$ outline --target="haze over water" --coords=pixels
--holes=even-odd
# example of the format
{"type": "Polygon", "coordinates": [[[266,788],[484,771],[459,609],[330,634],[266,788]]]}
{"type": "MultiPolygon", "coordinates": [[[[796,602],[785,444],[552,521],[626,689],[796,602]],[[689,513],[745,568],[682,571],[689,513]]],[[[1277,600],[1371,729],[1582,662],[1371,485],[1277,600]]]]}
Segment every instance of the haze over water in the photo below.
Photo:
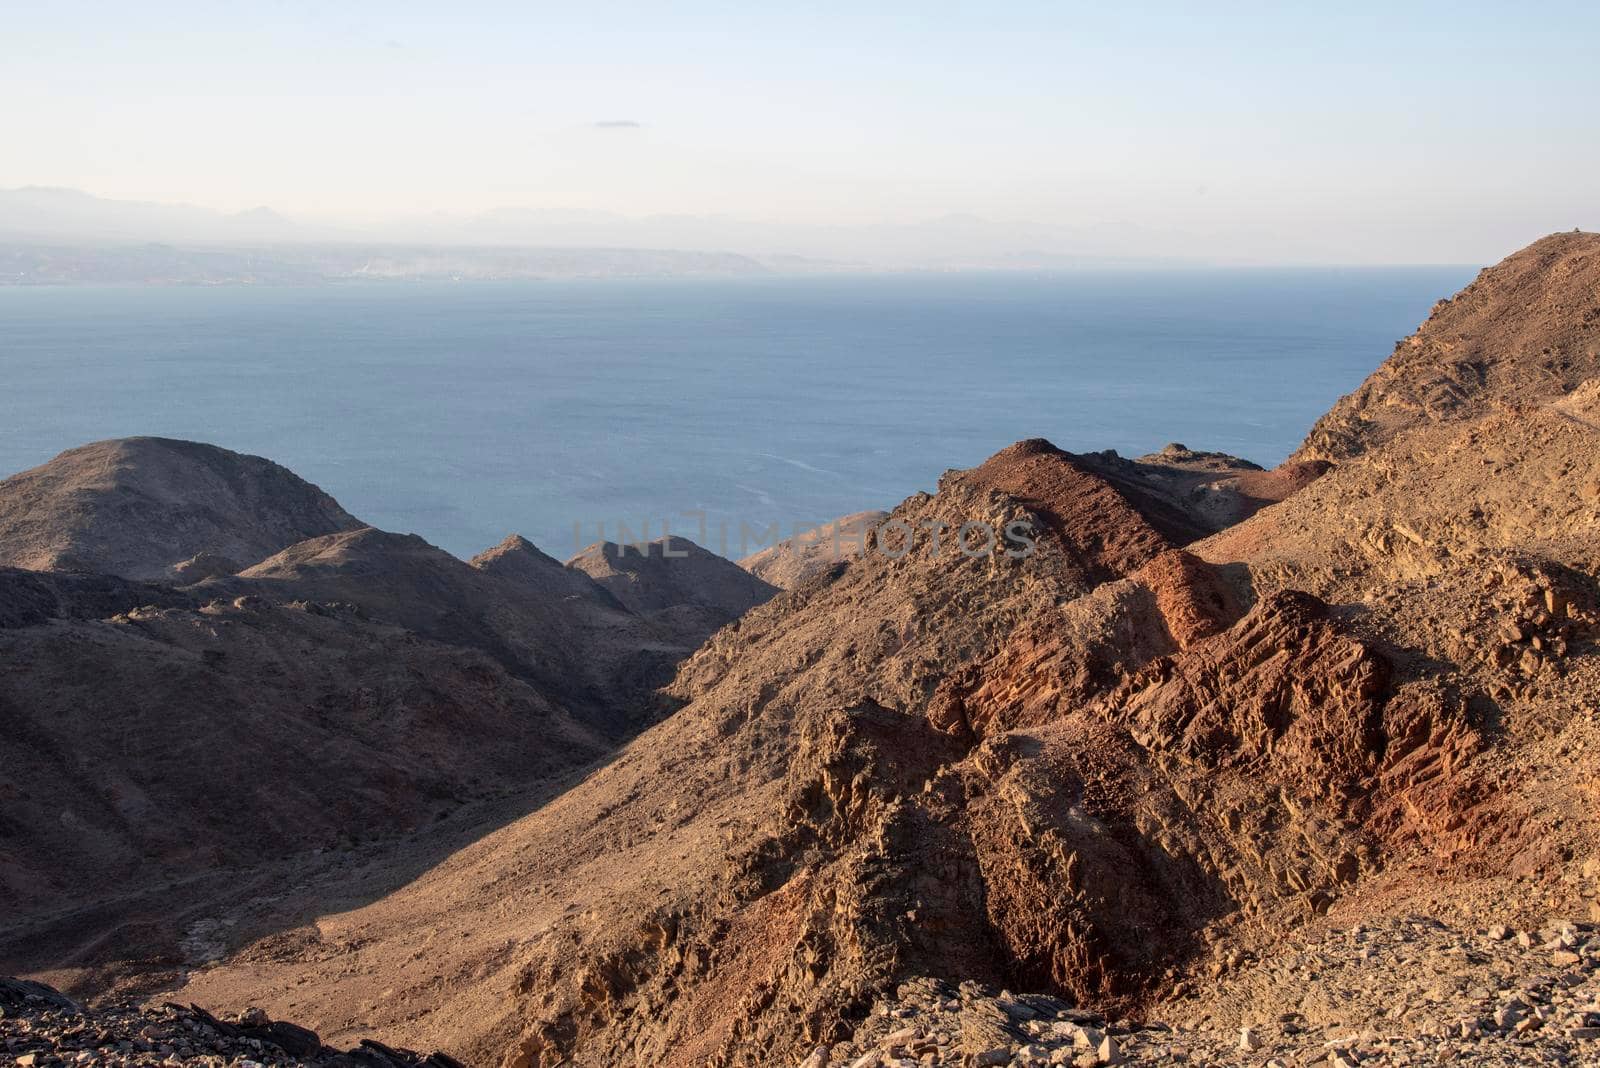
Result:
{"type": "Polygon", "coordinates": [[[790,527],[868,508],[886,507],[1020,438],[1043,436],[1072,451],[1112,448],[1132,457],[1176,440],[1274,465],[1293,449],[1315,418],[1363,379],[1440,299],[1472,279],[1472,267],[941,275],[589,282],[357,285],[314,288],[0,288],[0,476],[24,469],[89,440],[143,434],[199,439],[277,460],[330,492],[351,512],[384,529],[413,532],[466,557],[517,531],[560,558],[623,523],[700,537],[691,511],[707,512],[714,551],[724,522],[737,556],[739,524],[790,527]]]}

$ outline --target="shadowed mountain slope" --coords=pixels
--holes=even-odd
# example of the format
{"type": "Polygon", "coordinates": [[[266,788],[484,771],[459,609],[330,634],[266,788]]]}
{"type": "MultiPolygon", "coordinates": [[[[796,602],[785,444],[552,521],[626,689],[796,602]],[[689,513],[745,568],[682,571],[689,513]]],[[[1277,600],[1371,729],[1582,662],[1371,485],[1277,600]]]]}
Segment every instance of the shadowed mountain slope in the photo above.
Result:
{"type": "MultiPolygon", "coordinates": [[[[388,890],[412,864],[425,866],[461,819],[502,822],[532,809],[569,776],[591,765],[662,712],[655,690],[705,637],[734,617],[705,598],[674,603],[676,557],[663,564],[654,587],[659,608],[647,618],[627,609],[602,587],[514,536],[467,564],[417,538],[360,526],[331,501],[274,464],[191,443],[136,439],[68,452],[66,459],[4,484],[34,488],[9,498],[11,505],[38,503],[45,520],[17,513],[0,552],[64,570],[0,569],[0,902],[7,914],[0,958],[11,969],[67,969],[54,977],[89,991],[206,958],[189,927],[221,923],[205,910],[236,909],[241,932],[266,928],[318,900],[339,899],[340,855],[360,844],[387,843],[390,875],[365,873],[360,885],[388,890]],[[188,586],[191,571],[163,564],[183,553],[254,552],[265,545],[278,549],[242,571],[232,563],[188,586]],[[283,505],[297,493],[311,505],[306,526],[350,526],[280,546],[293,532],[283,505]],[[65,514],[67,553],[35,555],[36,533],[65,514]],[[167,580],[152,583],[64,568],[90,558],[167,580]],[[322,873],[316,890],[297,879],[290,893],[245,893],[295,870],[322,873]]],[[[711,568],[698,548],[689,566],[711,568]]]]}
{"type": "Polygon", "coordinates": [[[563,567],[516,535],[466,564],[418,537],[364,528],[301,542],[231,577],[209,580],[194,588],[215,596],[255,595],[280,603],[301,601],[353,605],[367,618],[400,626],[436,641],[481,650],[617,739],[631,734],[657,714],[653,691],[670,680],[674,665],[720,627],[735,619],[746,598],[735,595],[760,589],[737,566],[680,538],[675,542],[685,556],[637,558],[629,551],[630,569],[601,574],[627,596],[628,604],[578,567],[563,567]],[[729,593],[728,573],[737,575],[729,593]]]}
{"type": "Polygon", "coordinates": [[[0,747],[0,898],[8,917],[0,955],[31,967],[178,959],[191,892],[175,889],[210,872],[243,871],[376,838],[394,840],[468,804],[541,786],[600,757],[612,741],[479,651],[442,644],[320,604],[277,605],[258,599],[165,603],[133,606],[97,619],[58,613],[54,619],[0,630],[0,715],[7,739],[0,747]],[[153,910],[140,896],[167,887],[164,906],[153,910]]]}
{"type": "Polygon", "coordinates": [[[59,619],[102,619],[143,606],[174,607],[194,607],[198,602],[191,594],[158,584],[134,582],[107,575],[43,572],[4,567],[0,569],[0,630],[38,625],[59,619]]]}
{"type": "Polygon", "coordinates": [[[236,576],[206,581],[195,589],[219,597],[257,596],[276,603],[303,602],[344,604],[356,607],[364,617],[401,627],[434,641],[481,650],[515,673],[524,675],[552,695],[602,708],[609,700],[604,676],[590,669],[583,643],[571,623],[575,607],[587,614],[592,602],[569,602],[564,595],[512,585],[435,547],[419,537],[363,528],[300,542],[240,572],[236,576]]]}
{"type": "Polygon", "coordinates": [[[567,567],[539,549],[521,535],[510,535],[498,545],[479,554],[470,561],[471,566],[498,579],[515,584],[526,593],[547,601],[564,602],[575,601],[591,603],[603,608],[622,609],[622,603],[581,570],[567,567]]]}
{"type": "Polygon", "coordinates": [[[682,537],[670,536],[639,545],[602,542],[591,545],[568,561],[566,566],[588,576],[631,611],[644,616],[676,609],[702,609],[727,621],[772,598],[777,589],[736,565],[682,537]]]}

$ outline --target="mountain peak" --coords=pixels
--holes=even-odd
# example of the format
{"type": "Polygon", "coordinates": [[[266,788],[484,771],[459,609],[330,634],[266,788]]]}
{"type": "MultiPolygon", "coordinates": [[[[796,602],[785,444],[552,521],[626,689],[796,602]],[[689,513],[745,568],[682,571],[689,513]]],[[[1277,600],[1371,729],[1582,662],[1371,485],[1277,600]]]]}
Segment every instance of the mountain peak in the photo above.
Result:
{"type": "Polygon", "coordinates": [[[1392,355],[1354,392],[1340,400],[1311,430],[1295,458],[1336,461],[1350,459],[1417,426],[1478,418],[1498,406],[1539,404],[1568,392],[1600,371],[1600,233],[1573,231],[1550,234],[1483,271],[1462,291],[1437,303],[1419,330],[1398,343],[1392,355]]]}
{"type": "Polygon", "coordinates": [[[230,222],[281,227],[293,226],[292,221],[280,213],[264,205],[259,205],[253,208],[242,210],[225,216],[230,222]]]}
{"type": "Polygon", "coordinates": [[[158,437],[132,437],[98,442],[68,450],[47,463],[0,481],[0,564],[40,570],[98,571],[134,580],[174,579],[177,566],[202,554],[247,565],[305,539],[364,526],[326,493],[274,462],[203,443],[158,437]]]}
{"type": "Polygon", "coordinates": [[[685,605],[698,605],[737,616],[776,595],[777,589],[726,559],[683,537],[670,535],[641,545],[604,541],[591,544],[567,562],[567,567],[588,575],[634,613],[647,614],[685,605]]]}

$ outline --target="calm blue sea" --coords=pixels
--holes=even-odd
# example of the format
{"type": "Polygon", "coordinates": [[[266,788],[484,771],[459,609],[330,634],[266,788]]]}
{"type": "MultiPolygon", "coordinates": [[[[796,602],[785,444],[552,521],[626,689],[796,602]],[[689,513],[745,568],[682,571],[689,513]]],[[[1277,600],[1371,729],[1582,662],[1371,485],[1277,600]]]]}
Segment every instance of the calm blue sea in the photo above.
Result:
{"type": "Polygon", "coordinates": [[[1467,283],[1474,268],[1255,270],[402,285],[295,288],[0,288],[0,475],[22,470],[83,442],[138,433],[199,439],[276,459],[331,492],[353,513],[383,528],[416,533],[463,557],[518,531],[561,558],[619,522],[698,535],[689,511],[709,514],[712,545],[718,525],[790,526],[893,503],[1019,438],[1043,435],[1065,448],[1141,454],[1171,441],[1232,452],[1270,466],[1289,454],[1315,418],[1377,365],[1438,299],[1467,283]]]}

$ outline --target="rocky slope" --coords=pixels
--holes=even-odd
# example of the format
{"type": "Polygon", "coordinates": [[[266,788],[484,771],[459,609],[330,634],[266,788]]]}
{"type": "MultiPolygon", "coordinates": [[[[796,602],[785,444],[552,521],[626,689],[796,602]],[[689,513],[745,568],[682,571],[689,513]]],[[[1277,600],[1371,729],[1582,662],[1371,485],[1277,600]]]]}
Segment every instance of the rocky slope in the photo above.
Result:
{"type": "MultiPolygon", "coordinates": [[[[1302,454],[1274,472],[1178,446],[1132,461],[1026,440],[898,505],[853,559],[800,574],[777,596],[719,571],[700,595],[655,572],[671,558],[608,559],[602,550],[573,563],[594,590],[513,541],[465,569],[588,607],[660,624],[676,611],[750,608],[683,663],[666,694],[676,709],[566,791],[370,897],[222,940],[227,949],[174,975],[175,997],[234,1010],[255,1004],[345,1043],[363,1035],[509,1068],[599,1065],[1085,1064],[1201,1058],[1222,1063],[1590,1060],[1600,887],[1600,723],[1600,386],[1580,344],[1594,294],[1589,235],[1557,235],[1487,272],[1392,360],[1316,429],[1302,454]],[[1450,353],[1482,355],[1476,386],[1462,383],[1450,353]],[[1552,352],[1564,378],[1532,374],[1552,352]]],[[[472,651],[517,681],[542,679],[515,644],[522,625],[479,602],[475,582],[403,538],[340,533],[172,597],[227,591],[234,613],[300,594],[342,598],[370,559],[404,591],[369,593],[362,626],[403,619],[410,640],[472,651]]],[[[31,590],[21,633],[61,630],[83,649],[116,622],[78,618],[137,589],[52,582],[31,590]]],[[[19,677],[55,690],[73,679],[26,665],[19,677]]],[[[169,629],[193,609],[178,603],[150,610],[169,629]]]]}
{"type": "Polygon", "coordinates": [[[1600,374],[1600,234],[1575,232],[1550,235],[1484,271],[1463,291],[1439,302],[1417,332],[1398,344],[1393,355],[1356,391],[1343,399],[1314,426],[1296,458],[1302,460],[1339,460],[1358,455],[1414,427],[1432,423],[1475,419],[1505,405],[1537,404],[1561,396],[1600,374]]]}
{"type": "Polygon", "coordinates": [[[172,969],[213,956],[231,941],[296,923],[306,911],[391,890],[462,843],[462,828],[493,826],[529,812],[665,709],[655,692],[686,656],[737,609],[699,595],[678,604],[679,565],[759,589],[746,573],[701,551],[657,563],[649,616],[630,610],[582,571],[564,567],[516,536],[465,564],[418,538],[365,528],[285,470],[207,446],[136,438],[87,448],[4,485],[55,486],[40,505],[48,522],[70,501],[73,522],[58,532],[78,560],[154,573],[160,582],[69,570],[67,556],[31,556],[32,536],[0,548],[56,570],[0,569],[0,909],[0,961],[7,970],[43,971],[81,993],[167,981],[172,969]],[[293,535],[281,522],[297,492],[349,528],[296,541],[251,564],[203,576],[159,564],[190,550],[252,552],[293,535]],[[185,513],[183,481],[200,463],[193,514],[226,520],[161,526],[166,507],[185,513]],[[221,466],[234,496],[261,506],[226,512],[207,477],[221,466]],[[106,492],[84,492],[93,457],[109,471],[106,492]],[[370,872],[373,849],[388,858],[370,872]]]}
{"type": "Polygon", "coordinates": [[[302,1065],[320,1068],[461,1068],[460,1063],[442,1053],[424,1055],[366,1040],[346,1052],[324,1046],[315,1033],[285,1021],[273,1021],[259,1010],[248,1010],[232,1020],[222,1020],[195,1006],[166,1005],[142,1010],[126,1004],[88,1010],[43,984],[0,978],[0,1038],[7,1062],[25,1068],[68,1063],[125,1067],[164,1065],[302,1065]]]}
{"type": "MultiPolygon", "coordinates": [[[[1536,925],[1551,908],[1585,908],[1590,888],[1577,871],[1597,842],[1590,795],[1591,706],[1600,689],[1594,525],[1600,443],[1590,387],[1529,408],[1518,378],[1504,397],[1488,375],[1482,416],[1430,421],[1329,465],[1314,455],[1267,473],[1179,449],[1139,461],[1069,454],[1026,441],[894,509],[912,544],[880,527],[872,550],[799,584],[722,631],[683,666],[671,690],[684,707],[559,800],[464,850],[397,894],[319,924],[319,937],[362,945],[360,959],[253,949],[188,978],[186,998],[302,1009],[333,1034],[364,1026],[500,1064],[767,1064],[826,1048],[812,1063],[847,1063],[873,1005],[915,976],[1038,992],[1116,1020],[1217,1013],[1213,980],[1284,951],[1289,931],[1418,903],[1445,917],[1495,907],[1513,923],[1536,925]],[[1025,557],[952,553],[949,533],[971,522],[1028,524],[1038,549],[1025,557]],[[297,990],[338,990],[308,1007],[297,990]]],[[[1549,268],[1543,280],[1553,310],[1585,299],[1582,276],[1549,268]]],[[[1275,994],[1278,1012],[1304,1011],[1304,984],[1275,994]]]]}
{"type": "Polygon", "coordinates": [[[685,538],[670,536],[639,545],[602,542],[591,545],[567,562],[568,567],[586,575],[631,611],[645,616],[689,606],[706,609],[725,619],[732,619],[773,597],[776,588],[685,538]]]}
{"type": "Polygon", "coordinates": [[[889,513],[881,511],[864,511],[840,517],[811,531],[800,533],[744,557],[738,561],[740,566],[763,581],[779,589],[791,589],[838,563],[858,555],[866,546],[868,533],[889,517],[889,513]]]}
{"type": "MultiPolygon", "coordinates": [[[[191,917],[173,887],[199,880],[196,896],[208,892],[208,873],[243,872],[290,856],[344,849],[367,839],[399,840],[468,804],[548,786],[606,753],[616,739],[478,650],[426,639],[397,627],[362,619],[351,610],[314,602],[275,603],[262,598],[213,599],[172,590],[153,598],[134,587],[115,605],[102,600],[76,618],[68,611],[0,630],[0,711],[7,729],[0,751],[0,900],[7,912],[0,950],[10,968],[94,964],[110,959],[178,959],[191,917]]],[[[0,572],[0,582],[33,586],[57,578],[0,572]]]]}
{"type": "Polygon", "coordinates": [[[48,463],[0,481],[0,566],[109,574],[132,579],[172,579],[186,573],[191,579],[237,570],[296,542],[363,525],[321,490],[270,461],[199,443],[144,437],[101,442],[69,450],[48,463]]]}
{"type": "Polygon", "coordinates": [[[1048,996],[1017,994],[966,981],[958,987],[929,978],[907,981],[879,1003],[846,1043],[818,1049],[797,1063],[803,1068],[840,1064],[863,1068],[910,1064],[1015,1066],[1145,1064],[1265,1065],[1269,1068],[1314,1064],[1351,1068],[1360,1064],[1591,1064],[1600,1059],[1600,969],[1594,925],[1566,923],[1539,932],[1519,931],[1501,924],[1464,930],[1428,918],[1407,916],[1345,929],[1319,929],[1283,948],[1268,961],[1250,961],[1226,981],[1224,998],[1240,1000],[1226,1019],[1193,1015],[1168,1022],[1111,1018],[1048,996]]]}
{"type": "MultiPolygon", "coordinates": [[[[1005,883],[1017,853],[1034,847],[993,833],[1013,820],[995,794],[1004,768],[947,693],[961,667],[981,663],[1012,634],[1173,553],[1174,543],[1087,462],[1040,442],[1024,442],[970,472],[948,474],[936,495],[913,497],[891,515],[915,535],[915,546],[885,545],[754,610],[715,638],[684,666],[672,691],[686,706],[576,790],[444,864],[409,889],[319,930],[321,935],[368,945],[361,967],[393,984],[394,996],[372,1007],[346,975],[350,995],[303,1006],[294,991],[329,985],[337,959],[282,961],[248,948],[231,964],[193,974],[184,996],[226,1003],[248,988],[271,1011],[308,1011],[311,1024],[336,1035],[368,1025],[425,1036],[467,1056],[553,1064],[568,1056],[596,1065],[639,1054],[663,1064],[760,1063],[837,1028],[879,985],[912,968],[1002,980],[1039,916],[1036,895],[1005,883]],[[1027,524],[1040,548],[1027,558],[959,552],[955,533],[968,521],[1027,524]],[[419,938],[448,947],[452,972],[482,979],[441,987],[404,963],[426,952],[419,938]],[[976,929],[972,920],[1004,887],[1015,903],[976,929]],[[475,925],[472,915],[503,915],[504,924],[475,925]]],[[[1155,619],[1158,609],[1129,600],[1107,604],[1155,619]]],[[[1164,630],[1151,636],[1152,653],[1174,647],[1164,630]]],[[[1171,505],[1160,521],[1197,523],[1171,505]]],[[[1153,890],[1142,906],[1154,917],[1161,907],[1153,890]]],[[[1107,863],[1123,863],[1131,854],[1114,848],[1107,863]]]]}

